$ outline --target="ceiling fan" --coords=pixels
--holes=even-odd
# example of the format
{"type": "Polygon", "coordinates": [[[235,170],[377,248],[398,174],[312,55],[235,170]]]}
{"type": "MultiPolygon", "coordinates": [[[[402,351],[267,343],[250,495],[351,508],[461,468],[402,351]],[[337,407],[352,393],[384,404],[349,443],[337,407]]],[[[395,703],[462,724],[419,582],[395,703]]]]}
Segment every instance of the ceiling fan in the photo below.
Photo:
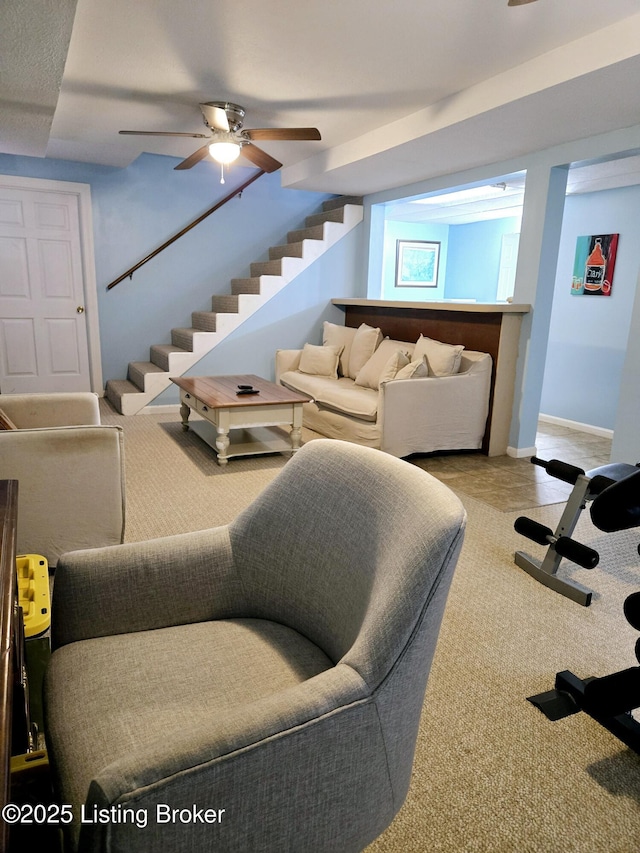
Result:
{"type": "MultiPolygon", "coordinates": [[[[265,172],[272,172],[280,169],[283,164],[254,144],[256,140],[292,140],[301,141],[322,139],[317,128],[268,128],[242,129],[245,113],[244,108],[236,104],[222,101],[214,101],[199,104],[203,115],[204,123],[211,133],[203,133],[121,130],[119,134],[203,138],[209,141],[176,166],[176,170],[190,169],[209,155],[223,167],[235,161],[240,154],[265,172]]],[[[220,182],[224,183],[224,175],[220,182]]]]}

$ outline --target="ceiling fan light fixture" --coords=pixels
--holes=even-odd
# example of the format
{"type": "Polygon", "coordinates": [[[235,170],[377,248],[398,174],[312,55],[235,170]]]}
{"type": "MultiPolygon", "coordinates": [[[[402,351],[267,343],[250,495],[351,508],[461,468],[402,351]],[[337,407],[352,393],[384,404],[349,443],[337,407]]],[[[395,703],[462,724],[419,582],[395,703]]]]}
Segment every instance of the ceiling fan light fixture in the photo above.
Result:
{"type": "Polygon", "coordinates": [[[238,143],[232,142],[214,142],[209,145],[209,152],[212,158],[217,162],[225,165],[233,162],[240,156],[241,147],[238,143]]]}

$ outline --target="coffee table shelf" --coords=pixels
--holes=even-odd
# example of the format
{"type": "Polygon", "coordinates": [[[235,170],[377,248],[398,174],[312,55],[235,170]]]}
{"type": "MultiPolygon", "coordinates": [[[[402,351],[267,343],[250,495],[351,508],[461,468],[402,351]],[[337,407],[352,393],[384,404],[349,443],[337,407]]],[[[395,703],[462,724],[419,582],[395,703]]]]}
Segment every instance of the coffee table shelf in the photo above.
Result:
{"type": "MultiPolygon", "coordinates": [[[[229,443],[226,454],[227,458],[245,456],[289,452],[293,452],[290,436],[286,431],[278,427],[256,427],[252,428],[234,428],[229,431],[229,443]]],[[[192,420],[189,424],[189,429],[217,452],[216,442],[217,436],[216,428],[206,420],[192,420]]]]}

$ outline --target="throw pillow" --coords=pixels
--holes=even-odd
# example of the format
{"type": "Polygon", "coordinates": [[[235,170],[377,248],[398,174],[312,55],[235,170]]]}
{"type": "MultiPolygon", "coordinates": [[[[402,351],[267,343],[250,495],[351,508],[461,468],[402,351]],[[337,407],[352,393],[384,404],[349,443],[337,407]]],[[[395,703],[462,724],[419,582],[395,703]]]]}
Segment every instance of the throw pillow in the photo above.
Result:
{"type": "Polygon", "coordinates": [[[380,375],[378,388],[384,383],[393,379],[395,379],[400,369],[403,368],[409,364],[409,358],[403,351],[398,350],[388,360],[380,375]]]}
{"type": "Polygon", "coordinates": [[[0,410],[0,430],[13,430],[17,429],[16,425],[12,421],[5,413],[1,408],[0,410]]]}
{"type": "Polygon", "coordinates": [[[429,369],[424,355],[422,358],[411,362],[397,372],[395,378],[398,379],[423,378],[429,376],[429,369]]]}
{"type": "Polygon", "coordinates": [[[454,374],[459,371],[461,360],[461,354],[464,349],[464,345],[452,345],[437,341],[420,335],[415,348],[413,358],[418,360],[425,355],[429,370],[429,374],[435,376],[445,376],[454,374]]]}
{"type": "MultiPolygon", "coordinates": [[[[378,390],[381,379],[382,373],[393,355],[398,352],[403,352],[401,342],[388,339],[384,339],[379,345],[371,356],[358,372],[355,378],[355,383],[361,386],[370,388],[374,390],[378,390]]],[[[401,366],[409,362],[408,356],[401,366]]]]}
{"type": "Polygon", "coordinates": [[[341,348],[333,346],[318,346],[307,343],[305,344],[302,352],[298,369],[303,373],[337,379],[337,372],[339,357],[341,352],[341,348]]]}
{"type": "Polygon", "coordinates": [[[382,333],[380,329],[371,327],[363,323],[356,331],[352,342],[349,360],[349,367],[348,376],[355,380],[358,373],[375,351],[382,340],[382,333]]]}
{"type": "Polygon", "coordinates": [[[352,327],[342,326],[325,321],[323,324],[323,346],[331,346],[342,347],[342,351],[339,359],[338,374],[344,376],[348,376],[350,352],[353,339],[356,333],[356,328],[352,327]]]}

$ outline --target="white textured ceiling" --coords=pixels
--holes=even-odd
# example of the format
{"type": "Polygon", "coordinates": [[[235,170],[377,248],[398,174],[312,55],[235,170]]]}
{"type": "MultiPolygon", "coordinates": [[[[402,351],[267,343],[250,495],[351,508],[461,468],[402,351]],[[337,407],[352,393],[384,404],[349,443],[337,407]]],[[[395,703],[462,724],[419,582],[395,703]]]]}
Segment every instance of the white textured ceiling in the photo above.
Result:
{"type": "MultiPolygon", "coordinates": [[[[180,4],[172,0],[79,0],[64,64],[74,0],[3,0],[0,20],[0,150],[124,167],[144,151],[184,158],[199,146],[199,140],[118,136],[118,129],[202,131],[199,101],[228,100],[246,107],[245,127],[318,126],[322,142],[264,142],[262,147],[285,164],[282,175],[284,185],[335,192],[374,192],[514,156],[592,134],[640,124],[640,3],[636,0],[546,0],[508,8],[506,0],[399,0],[389,4],[362,0],[193,0],[180,4]]],[[[205,160],[195,168],[206,174],[212,167],[205,160]]]]}

